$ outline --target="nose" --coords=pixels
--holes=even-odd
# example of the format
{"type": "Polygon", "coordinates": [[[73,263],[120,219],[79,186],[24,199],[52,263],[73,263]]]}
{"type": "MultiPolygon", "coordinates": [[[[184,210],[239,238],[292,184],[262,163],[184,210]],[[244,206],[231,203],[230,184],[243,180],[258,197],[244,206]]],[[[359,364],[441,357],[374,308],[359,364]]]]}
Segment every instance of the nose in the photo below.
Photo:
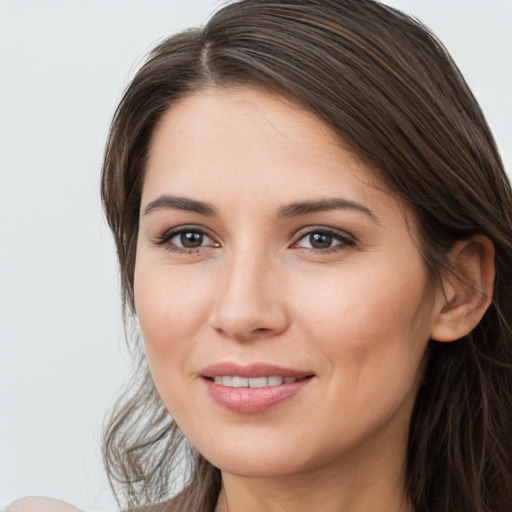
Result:
{"type": "Polygon", "coordinates": [[[289,316],[282,284],[283,275],[269,257],[260,253],[256,255],[234,255],[227,261],[219,274],[219,286],[217,298],[210,317],[210,325],[218,332],[230,338],[241,341],[273,336],[283,333],[289,325],[289,316]]]}

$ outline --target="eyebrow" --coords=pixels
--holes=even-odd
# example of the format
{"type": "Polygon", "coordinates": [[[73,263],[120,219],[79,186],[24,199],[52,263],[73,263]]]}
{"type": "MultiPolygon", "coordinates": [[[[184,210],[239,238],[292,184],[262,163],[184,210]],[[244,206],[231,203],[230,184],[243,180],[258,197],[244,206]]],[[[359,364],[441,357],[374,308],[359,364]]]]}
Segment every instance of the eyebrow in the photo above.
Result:
{"type": "Polygon", "coordinates": [[[193,212],[207,216],[218,216],[217,210],[210,204],[184,197],[168,195],[164,194],[149,203],[144,210],[144,216],[154,211],[164,209],[175,209],[193,212]]]}
{"type": "Polygon", "coordinates": [[[313,213],[340,209],[343,210],[350,210],[362,213],[369,217],[373,221],[378,224],[380,224],[380,220],[374,212],[365,206],[355,201],[341,198],[329,198],[318,200],[293,203],[280,208],[278,212],[278,218],[288,218],[313,213]]]}
{"type": "MultiPolygon", "coordinates": [[[[289,218],[319,212],[334,210],[350,210],[362,213],[366,215],[376,223],[380,224],[380,220],[374,212],[365,206],[355,201],[341,198],[329,198],[318,200],[292,203],[281,207],[278,211],[277,218],[289,218]]],[[[143,215],[147,215],[154,211],[165,209],[174,209],[193,212],[198,214],[212,217],[216,217],[219,215],[217,210],[210,204],[185,197],[163,194],[148,204],[144,210],[143,215]]]]}

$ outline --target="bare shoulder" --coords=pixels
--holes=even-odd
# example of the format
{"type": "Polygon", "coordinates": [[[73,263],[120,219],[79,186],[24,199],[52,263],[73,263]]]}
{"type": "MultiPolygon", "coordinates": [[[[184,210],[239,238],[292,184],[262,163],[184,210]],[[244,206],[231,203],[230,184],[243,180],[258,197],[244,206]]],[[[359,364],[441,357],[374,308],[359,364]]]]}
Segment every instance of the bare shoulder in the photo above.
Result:
{"type": "Polygon", "coordinates": [[[63,501],[55,499],[43,497],[35,497],[31,496],[29,497],[25,497],[15,501],[7,508],[6,512],[83,512],[77,508],[63,501]]]}

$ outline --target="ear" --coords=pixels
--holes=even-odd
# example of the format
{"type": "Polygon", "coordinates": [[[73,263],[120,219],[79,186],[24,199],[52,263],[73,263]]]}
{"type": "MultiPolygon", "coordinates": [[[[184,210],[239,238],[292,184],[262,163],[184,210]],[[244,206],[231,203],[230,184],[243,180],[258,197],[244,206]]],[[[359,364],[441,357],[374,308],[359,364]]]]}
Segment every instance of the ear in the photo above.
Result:
{"type": "Polygon", "coordinates": [[[486,236],[476,235],[468,239],[457,242],[449,253],[449,260],[454,270],[443,277],[441,285],[436,293],[436,304],[431,331],[431,338],[438,341],[445,342],[453,341],[467,335],[479,323],[490,304],[492,299],[495,269],[494,262],[494,245],[486,236]]]}

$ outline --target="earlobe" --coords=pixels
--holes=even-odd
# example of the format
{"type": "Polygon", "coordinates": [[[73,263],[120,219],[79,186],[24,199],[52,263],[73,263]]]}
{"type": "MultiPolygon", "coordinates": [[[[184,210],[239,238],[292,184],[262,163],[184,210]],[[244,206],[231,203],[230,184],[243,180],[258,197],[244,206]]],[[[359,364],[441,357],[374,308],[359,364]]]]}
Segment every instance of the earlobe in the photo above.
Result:
{"type": "Polygon", "coordinates": [[[442,277],[442,287],[438,290],[431,332],[431,338],[438,341],[445,342],[453,341],[466,335],[473,330],[480,321],[492,301],[495,268],[494,263],[494,245],[486,236],[476,235],[468,239],[457,242],[450,252],[449,258],[453,271],[442,277]]]}

